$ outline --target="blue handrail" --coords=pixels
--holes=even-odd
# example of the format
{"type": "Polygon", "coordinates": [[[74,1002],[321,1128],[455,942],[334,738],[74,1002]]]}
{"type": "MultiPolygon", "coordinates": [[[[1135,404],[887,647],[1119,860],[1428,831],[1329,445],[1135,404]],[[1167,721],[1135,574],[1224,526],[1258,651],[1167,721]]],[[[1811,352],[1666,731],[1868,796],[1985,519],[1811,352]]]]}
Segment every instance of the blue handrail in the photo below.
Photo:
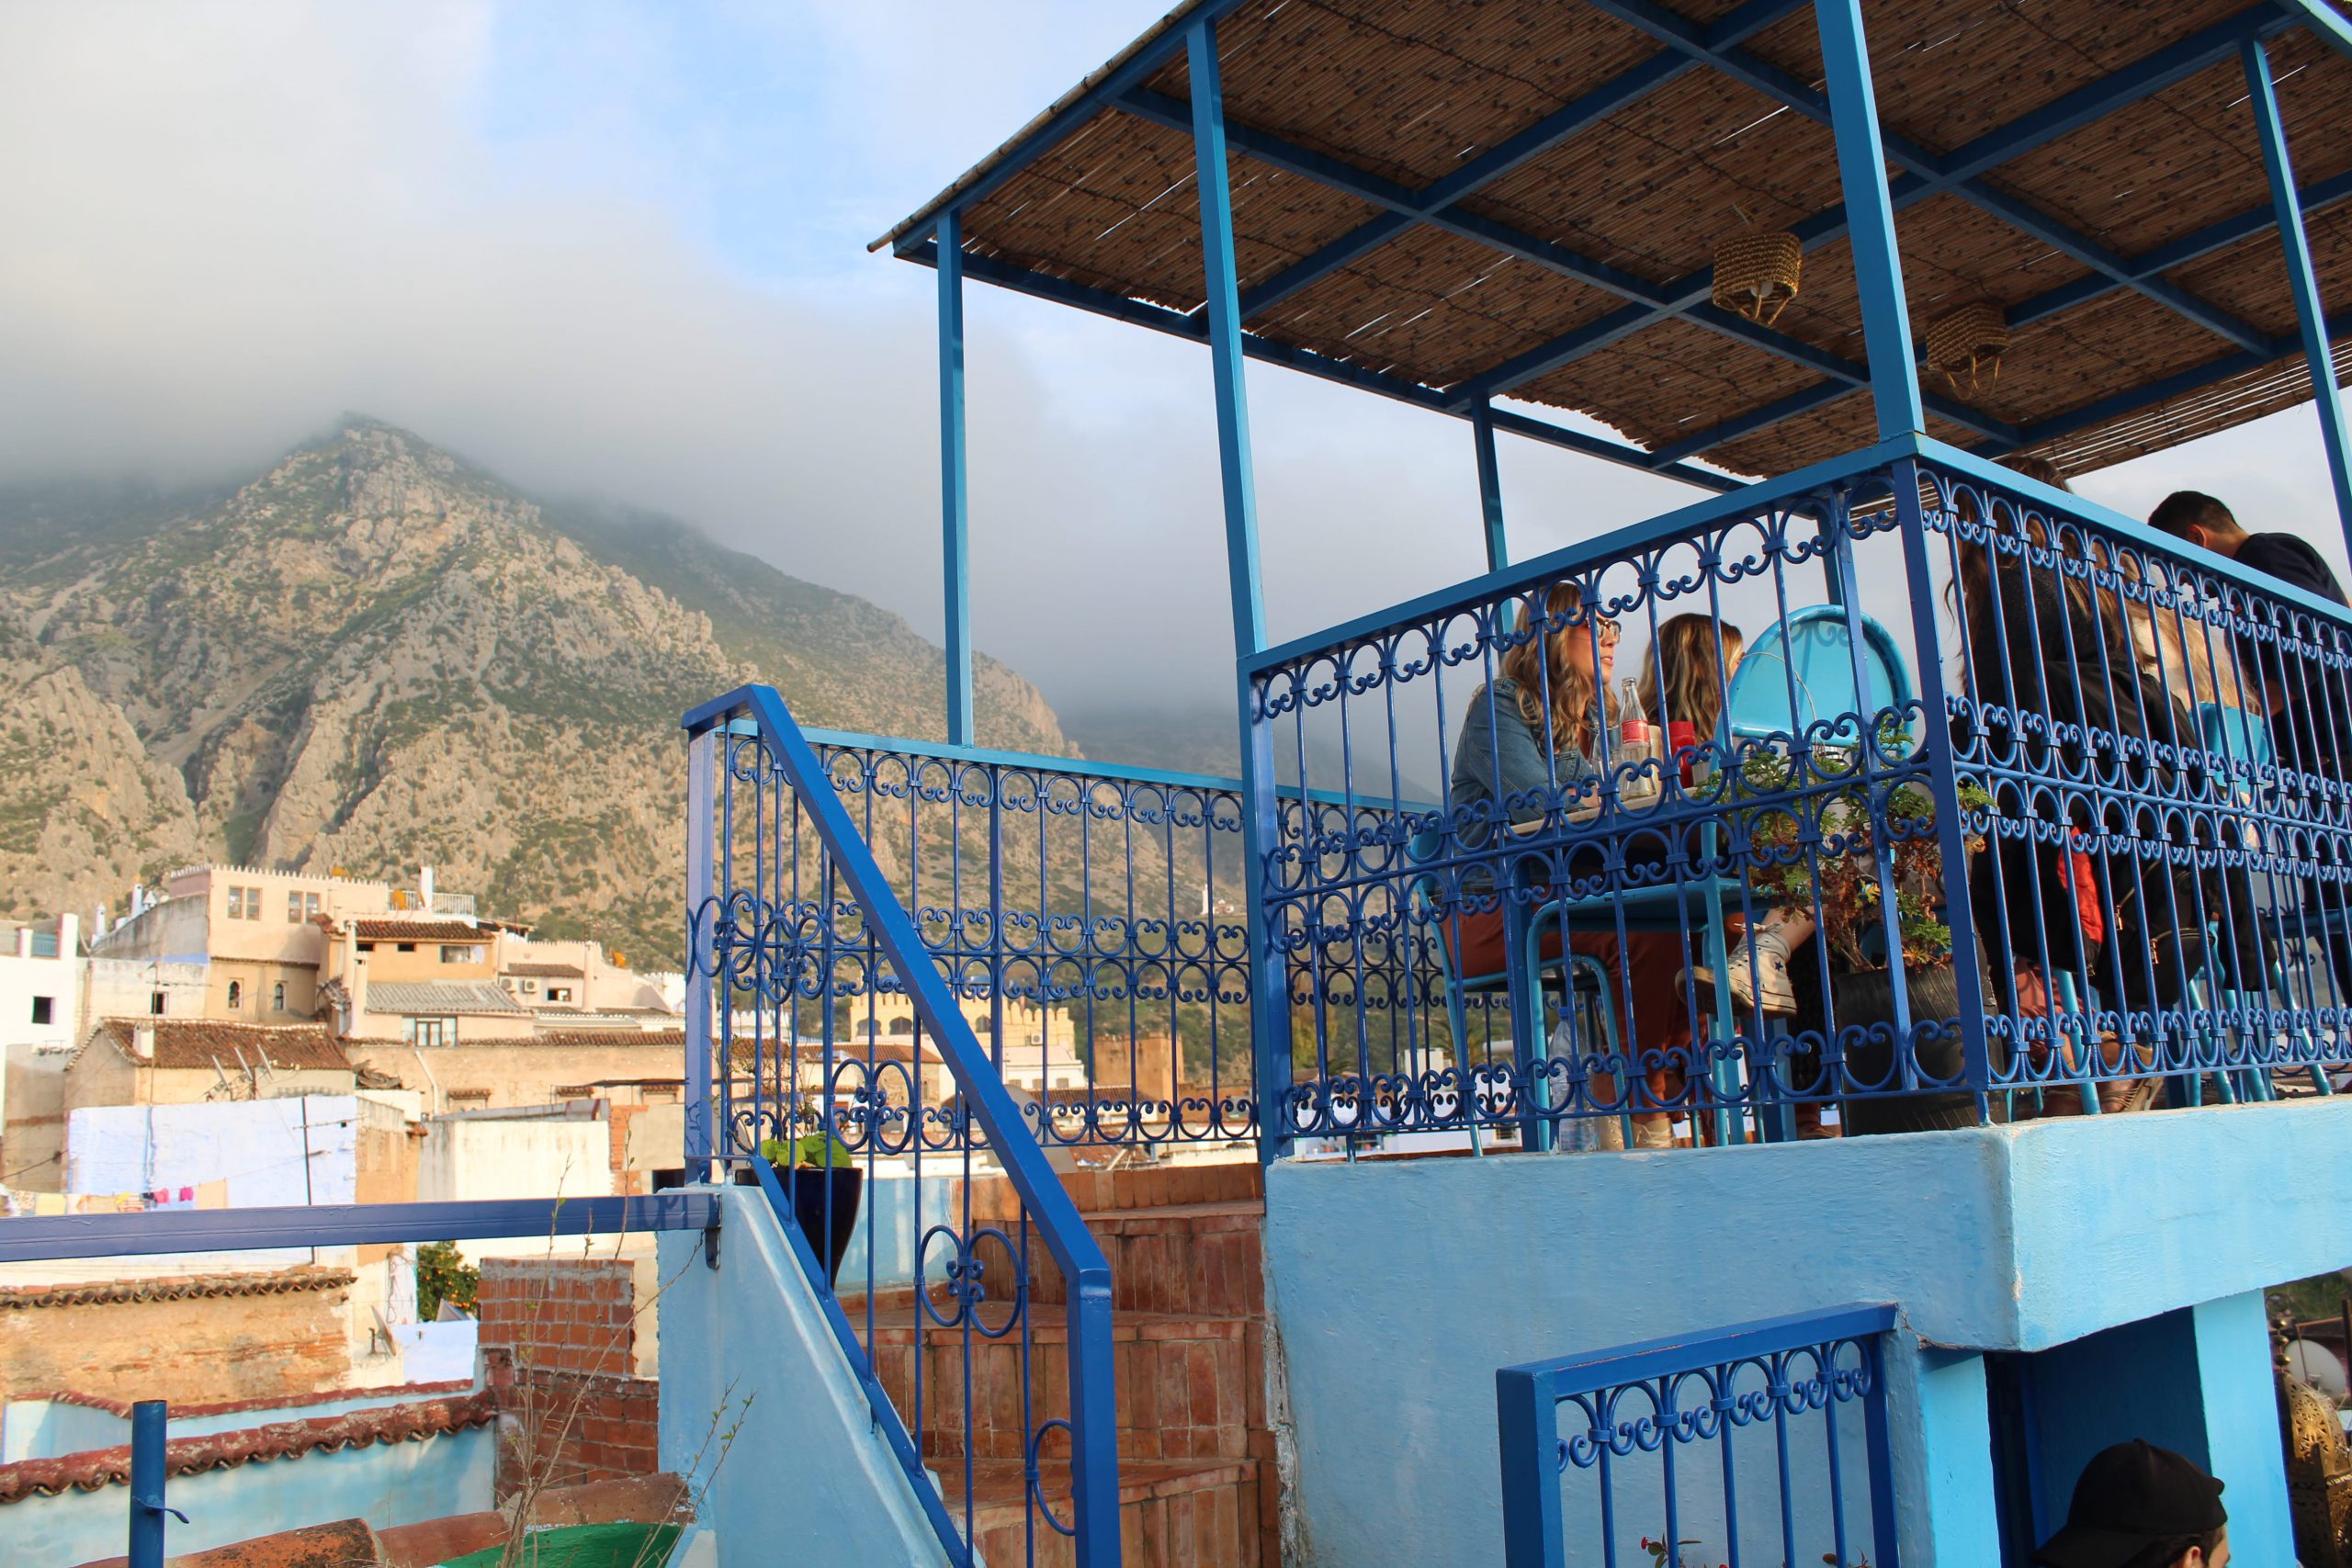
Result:
{"type": "Polygon", "coordinates": [[[1796,1541],[1799,1490],[1812,1491],[1815,1479],[1792,1471],[1787,1423],[1812,1413],[1824,1416],[1826,1514],[1836,1543],[1828,1561],[1849,1562],[1845,1479],[1837,1437],[1837,1407],[1859,1401],[1863,1416],[1871,1555],[1877,1568],[1897,1568],[1894,1471],[1884,1401],[1883,1337],[1894,1327],[1898,1309],[1888,1303],[1852,1303],[1499,1369],[1497,1393],[1507,1563],[1512,1568],[1564,1568],[1568,1560],[1562,1475],[1568,1471],[1593,1471],[1598,1515],[1577,1522],[1601,1530],[1603,1560],[1614,1560],[1614,1538],[1627,1529],[1626,1506],[1616,1495],[1611,1462],[1655,1451],[1664,1468],[1663,1518],[1668,1561],[1679,1562],[1684,1504],[1699,1502],[1708,1467],[1693,1467],[1691,1497],[1677,1495],[1675,1450],[1712,1445],[1722,1474],[1721,1523],[1736,1539],[1741,1531],[1732,1442],[1735,1429],[1754,1425],[1773,1431],[1778,1441],[1777,1506],[1755,1511],[1788,1562],[1816,1560],[1796,1541]],[[1572,1403],[1586,1429],[1562,1434],[1559,1406],[1572,1403]]]}
{"type": "MultiPolygon", "coordinates": [[[[971,1028],[913,923],[841,800],[806,735],[772,686],[747,685],[693,711],[684,724],[691,738],[719,730],[730,735],[754,734],[854,897],[874,946],[901,982],[922,1028],[954,1077],[964,1110],[977,1123],[1068,1285],[1069,1430],[1074,1495],[1072,1530],[1078,1563],[1096,1568],[1121,1561],[1109,1264],[971,1028]]],[[[713,971],[710,946],[723,913],[714,897],[692,909],[693,963],[706,976],[713,971]]],[[[892,1444],[920,1496],[931,1491],[913,1444],[892,1444]]],[[[942,1540],[953,1555],[970,1558],[975,1545],[953,1538],[952,1527],[942,1540]]],[[[806,1265],[830,1299],[830,1285],[812,1253],[806,1265]]],[[[947,1518],[944,1510],[926,1509],[937,1529],[947,1518]]],[[[769,1181],[771,1201],[782,1205],[782,1193],[769,1181]]]]}

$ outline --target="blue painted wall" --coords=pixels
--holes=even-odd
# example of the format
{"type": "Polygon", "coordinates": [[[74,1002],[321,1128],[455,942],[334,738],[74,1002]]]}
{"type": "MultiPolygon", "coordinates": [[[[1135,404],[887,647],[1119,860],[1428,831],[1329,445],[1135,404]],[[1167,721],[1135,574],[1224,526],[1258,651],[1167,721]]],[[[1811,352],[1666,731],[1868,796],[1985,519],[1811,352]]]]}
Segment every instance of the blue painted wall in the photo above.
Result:
{"type": "Polygon", "coordinates": [[[944,1564],[944,1559],[894,1457],[890,1454],[759,1189],[725,1187],[720,1269],[704,1267],[699,1233],[664,1233],[660,1239],[662,1378],[660,1447],[662,1465],[705,1488],[699,1514],[715,1534],[720,1568],[759,1568],[776,1562],[944,1564]],[[709,1437],[715,1417],[737,1433],[722,1464],[709,1437]]]}
{"type": "Polygon", "coordinates": [[[2224,1483],[2223,1502],[2231,1516],[2232,1560],[2250,1564],[2295,1561],[2265,1304],[2260,1292],[2250,1292],[2201,1304],[2193,1311],[2193,1330],[2205,1415],[2210,1470],[2224,1483]]]}
{"type": "Polygon", "coordinates": [[[1293,1498],[1312,1563],[1491,1563],[1500,1557],[1492,1373],[1504,1365],[1856,1300],[1900,1303],[1906,1332],[1890,1357],[1888,1395],[1898,1450],[1905,1561],[1915,1568],[1970,1568],[1990,1560],[1995,1527],[1983,1364],[1973,1349],[2033,1349],[2352,1261],[2352,1100],[2067,1121],[1948,1134],[1640,1155],[1528,1156],[1341,1165],[1283,1162],[1269,1169],[1267,1239],[1270,1306],[1283,1338],[1300,1475],[1293,1498]]]}
{"type": "MultiPolygon", "coordinates": [[[[382,1443],[171,1478],[167,1501],[190,1516],[188,1524],[167,1523],[166,1551],[175,1554],[197,1551],[299,1527],[359,1517],[379,1529],[492,1507],[496,1428],[487,1426],[412,1442],[382,1443]]],[[[0,1508],[0,1562],[30,1564],[72,1564],[122,1555],[127,1535],[128,1486],[117,1484],[96,1492],[28,1497],[0,1508]]]]}

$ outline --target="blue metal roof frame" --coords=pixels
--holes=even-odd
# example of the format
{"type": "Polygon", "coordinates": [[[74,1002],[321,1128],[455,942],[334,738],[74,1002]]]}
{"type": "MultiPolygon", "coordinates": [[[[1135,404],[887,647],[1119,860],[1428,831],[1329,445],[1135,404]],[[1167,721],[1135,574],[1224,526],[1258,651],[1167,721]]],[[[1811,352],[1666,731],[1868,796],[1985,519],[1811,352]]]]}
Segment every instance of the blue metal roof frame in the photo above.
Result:
{"type": "MultiPolygon", "coordinates": [[[[1711,304],[1712,268],[1655,284],[1608,261],[1460,207],[1461,199],[1697,67],[1722,73],[1791,111],[1827,125],[1828,96],[1741,46],[1747,39],[1804,8],[1805,0],[1748,0],[1708,23],[1683,17],[1653,0],[1591,0],[1595,10],[1658,41],[1659,51],[1547,111],[1439,179],[1409,186],[1235,118],[1223,122],[1234,152],[1373,206],[1376,215],[1240,293],[1245,321],[1418,228],[1455,235],[1628,300],[1628,304],[1468,378],[1443,388],[1244,333],[1248,355],[1444,412],[1475,418],[1485,402],[1668,319],[1679,319],[1821,374],[1822,379],[1660,446],[1612,441],[1498,411],[1494,425],[1608,460],[1722,489],[1719,479],[1688,460],[1726,442],[1838,401],[1870,384],[1868,366],[1711,304]]],[[[2014,452],[2127,412],[2236,377],[2294,354],[2298,334],[2275,334],[2172,280],[2166,273],[2225,245],[2276,229],[2275,211],[2256,207],[2138,255],[2126,255],[1984,178],[1987,173],[2222,62],[2245,43],[2305,27],[2352,58],[2352,26],[2325,0],[2263,0],[1940,153],[1889,134],[1883,151],[1901,173],[1888,193],[1898,209],[1949,194],[2088,270],[2018,305],[2012,324],[2024,325],[2120,292],[2141,295],[2222,342],[2216,359],[2127,391],[2058,416],[2016,424],[1922,388],[1926,412],[1977,437],[1980,452],[2014,452]]],[[[936,265],[930,239],[941,213],[981,201],[1091,118],[1112,108],[1190,135],[1193,107],[1147,85],[1194,26],[1242,9],[1231,0],[1202,0],[1175,11],[972,172],[880,241],[906,258],[936,265]]],[[[973,252],[966,267],[975,277],[1200,341],[1202,310],[1173,310],[1064,277],[973,252]]],[[[1808,249],[1829,243],[1847,233],[1842,203],[1792,225],[1808,249]]],[[[2352,173],[2330,175],[2304,189],[2306,214],[2352,195],[2352,173]]]]}

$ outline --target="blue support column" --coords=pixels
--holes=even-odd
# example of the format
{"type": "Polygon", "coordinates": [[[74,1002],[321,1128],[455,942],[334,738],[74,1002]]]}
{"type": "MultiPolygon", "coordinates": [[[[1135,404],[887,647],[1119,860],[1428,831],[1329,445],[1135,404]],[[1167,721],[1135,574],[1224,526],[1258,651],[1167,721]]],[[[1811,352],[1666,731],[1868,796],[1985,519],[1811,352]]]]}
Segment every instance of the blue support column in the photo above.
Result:
{"type": "Polygon", "coordinates": [[[1886,172],[1886,160],[1876,108],[1859,0],[1817,0],[1815,11],[1864,329],[1868,364],[1881,440],[1924,430],[1924,417],[1886,172]]]}
{"type": "MultiPolygon", "coordinates": [[[[1264,649],[1266,638],[1260,577],[1254,486],[1244,378],[1246,363],[1239,311],[1219,62],[1213,19],[1195,24],[1187,40],[1205,287],[1206,339],[1211,359],[1236,659],[1243,660],[1264,649]]],[[[1267,861],[1281,837],[1270,728],[1258,717],[1251,682],[1242,673],[1236,683],[1245,816],[1246,892],[1251,959],[1252,1050],[1261,1158],[1277,1158],[1288,1146],[1285,1099],[1292,1073],[1285,962],[1274,942],[1265,902],[1267,861]]]]}
{"type": "Polygon", "coordinates": [[[130,1568],[161,1568],[164,1561],[165,1528],[163,1517],[168,1512],[186,1524],[187,1516],[166,1505],[167,1465],[166,1461],[167,1407],[164,1401],[141,1401],[132,1407],[128,1562],[130,1568]]]}
{"type": "Polygon", "coordinates": [[[1471,412],[1487,570],[1498,572],[1510,563],[1499,482],[1498,466],[1491,406],[1488,400],[1481,398],[1471,412]]]}
{"type": "Polygon", "coordinates": [[[944,582],[944,586],[947,740],[956,745],[973,744],[973,663],[969,626],[969,595],[967,557],[968,506],[964,369],[963,259],[959,212],[952,208],[940,216],[937,231],[936,265],[944,582]]]}
{"type": "Polygon", "coordinates": [[[2326,324],[2292,173],[2288,145],[2264,45],[2258,39],[2249,39],[2243,47],[2244,64],[2277,216],[2277,224],[2296,306],[2299,330],[2314,394],[2341,525],[2352,548],[2352,440],[2335,376],[2326,324]]]}

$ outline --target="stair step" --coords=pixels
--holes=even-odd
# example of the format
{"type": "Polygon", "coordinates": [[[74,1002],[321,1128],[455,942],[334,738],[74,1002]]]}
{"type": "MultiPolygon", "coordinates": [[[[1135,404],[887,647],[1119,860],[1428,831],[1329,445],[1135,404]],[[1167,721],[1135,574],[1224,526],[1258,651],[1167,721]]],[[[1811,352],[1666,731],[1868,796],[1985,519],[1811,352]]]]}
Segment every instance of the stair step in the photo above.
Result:
{"type": "MultiPolygon", "coordinates": [[[[1121,1459],[1119,1489],[1123,1561],[1130,1568],[1261,1568],[1259,1464],[1254,1461],[1159,1461],[1121,1459]]],[[[1074,1568],[1075,1555],[1070,1540],[1039,1522],[1032,1559],[1024,1469],[1019,1460],[984,1460],[972,1461],[969,1529],[979,1556],[994,1568],[1016,1568],[1033,1562],[1039,1568],[1074,1568]]],[[[934,1466],[949,1515],[961,1528],[966,1523],[965,1465],[959,1461],[934,1466]]],[[[1066,1467],[1048,1464],[1040,1483],[1055,1518],[1069,1523],[1072,1508],[1066,1467]]]]}

